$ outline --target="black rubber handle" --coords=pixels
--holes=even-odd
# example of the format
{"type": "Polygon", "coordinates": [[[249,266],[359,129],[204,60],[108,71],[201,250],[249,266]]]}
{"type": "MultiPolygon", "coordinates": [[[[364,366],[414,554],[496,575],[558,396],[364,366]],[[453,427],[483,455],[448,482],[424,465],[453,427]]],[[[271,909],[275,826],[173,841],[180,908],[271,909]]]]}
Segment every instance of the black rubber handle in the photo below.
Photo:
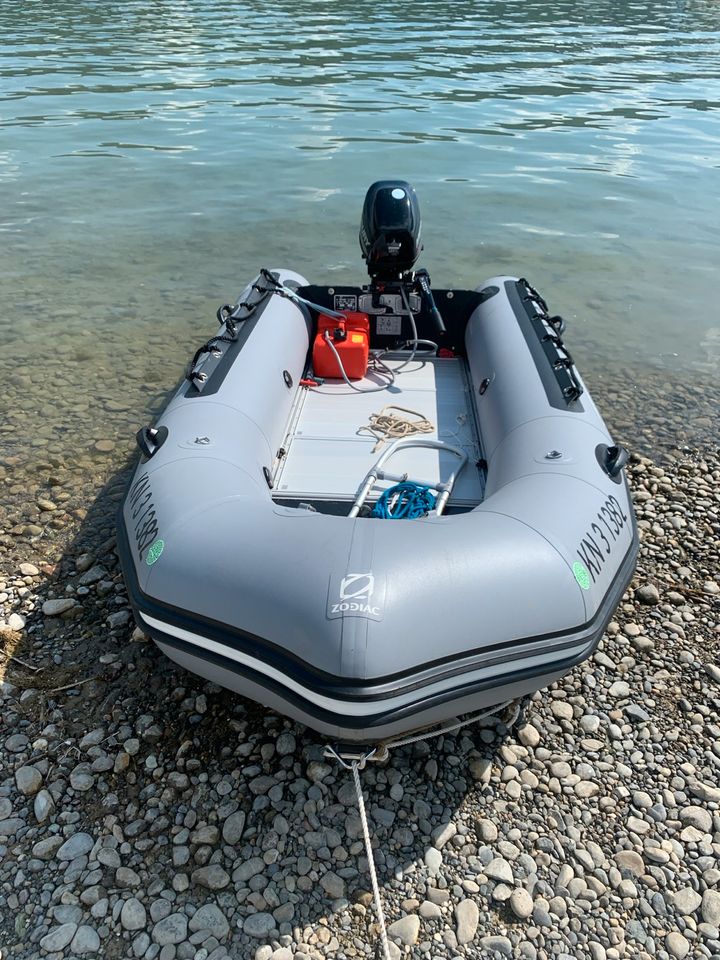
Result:
{"type": "Polygon", "coordinates": [[[141,428],[136,435],[136,444],[145,458],[150,459],[164,443],[168,435],[168,431],[167,427],[152,428],[147,426],[141,428]]]}
{"type": "Polygon", "coordinates": [[[606,460],[606,467],[608,475],[613,478],[618,476],[623,468],[627,465],[629,458],[629,453],[625,448],[619,445],[607,447],[606,460]]]}
{"type": "Polygon", "coordinates": [[[558,336],[562,336],[566,329],[566,322],[564,318],[558,314],[554,316],[550,317],[549,316],[548,321],[552,326],[555,330],[558,336]]]}

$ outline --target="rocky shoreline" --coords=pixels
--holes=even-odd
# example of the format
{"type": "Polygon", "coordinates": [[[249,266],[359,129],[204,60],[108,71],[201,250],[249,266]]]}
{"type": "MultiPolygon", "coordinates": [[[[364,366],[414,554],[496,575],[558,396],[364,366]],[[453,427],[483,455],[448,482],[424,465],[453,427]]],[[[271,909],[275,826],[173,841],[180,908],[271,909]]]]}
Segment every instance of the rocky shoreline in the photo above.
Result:
{"type": "MultiPolygon", "coordinates": [[[[64,515],[75,536],[61,552],[5,525],[0,586],[0,942],[3,958],[67,960],[72,957],[290,960],[376,956],[378,938],[353,784],[346,772],[322,758],[322,742],[310,732],[183,672],[161,656],[133,625],[114,552],[113,515],[128,474],[113,475],[86,514],[65,485],[43,481],[28,492],[45,527],[64,515]]],[[[522,718],[509,730],[500,720],[396,751],[387,763],[362,772],[393,955],[436,958],[669,958],[720,957],[720,457],[708,447],[701,452],[669,451],[662,466],[635,456],[630,470],[642,541],[639,572],[594,658],[524,706],[522,718]]],[[[4,462],[5,486],[13,489],[12,464],[4,462]]]]}

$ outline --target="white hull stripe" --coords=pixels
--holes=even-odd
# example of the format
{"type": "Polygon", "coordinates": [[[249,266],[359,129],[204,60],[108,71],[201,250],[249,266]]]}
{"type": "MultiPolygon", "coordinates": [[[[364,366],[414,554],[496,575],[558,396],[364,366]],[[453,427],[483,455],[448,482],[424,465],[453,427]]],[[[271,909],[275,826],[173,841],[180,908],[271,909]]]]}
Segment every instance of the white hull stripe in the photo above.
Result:
{"type": "MultiPolygon", "coordinates": [[[[157,630],[241,664],[273,680],[303,697],[318,707],[334,712],[340,712],[357,717],[373,715],[378,712],[378,708],[389,709],[413,702],[413,697],[408,695],[363,703],[332,698],[319,694],[316,690],[305,687],[287,675],[264,662],[211,639],[161,621],[141,612],[142,619],[150,626],[157,630]]],[[[465,683],[481,677],[489,678],[495,674],[502,674],[503,668],[502,664],[491,670],[477,670],[457,678],[450,678],[422,688],[422,697],[440,694],[455,687],[459,681],[465,683]]],[[[549,667],[547,674],[552,673],[552,665],[542,662],[545,658],[540,655],[522,661],[522,667],[543,665],[549,667]]]]}

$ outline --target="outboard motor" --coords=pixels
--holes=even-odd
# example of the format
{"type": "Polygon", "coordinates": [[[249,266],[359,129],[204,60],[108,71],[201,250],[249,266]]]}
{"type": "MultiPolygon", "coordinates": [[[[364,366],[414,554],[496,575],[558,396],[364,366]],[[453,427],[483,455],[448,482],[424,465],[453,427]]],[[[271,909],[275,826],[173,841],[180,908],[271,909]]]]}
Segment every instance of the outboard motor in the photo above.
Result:
{"type": "Polygon", "coordinates": [[[419,204],[415,191],[409,183],[399,180],[384,180],[373,183],[367,191],[364,203],[359,236],[362,255],[367,262],[368,271],[373,280],[397,280],[412,269],[422,249],[420,241],[421,223],[419,204]]]}
{"type": "Polygon", "coordinates": [[[382,180],[371,185],[365,197],[359,235],[362,256],[366,260],[375,304],[380,292],[396,286],[406,291],[417,290],[425,302],[433,318],[437,332],[443,335],[447,330],[431,293],[429,276],[426,270],[412,271],[421,250],[421,218],[418,200],[414,188],[404,180],[382,180]]]}

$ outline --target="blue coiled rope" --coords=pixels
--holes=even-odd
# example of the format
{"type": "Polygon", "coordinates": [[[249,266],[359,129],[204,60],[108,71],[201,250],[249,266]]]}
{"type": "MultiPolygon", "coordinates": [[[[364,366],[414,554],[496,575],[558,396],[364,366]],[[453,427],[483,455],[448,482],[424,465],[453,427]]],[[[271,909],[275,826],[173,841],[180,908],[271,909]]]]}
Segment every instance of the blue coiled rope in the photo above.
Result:
{"type": "Polygon", "coordinates": [[[435,507],[437,498],[427,486],[405,480],[385,490],[377,501],[373,510],[372,517],[384,519],[417,519],[424,516],[435,507]]]}

